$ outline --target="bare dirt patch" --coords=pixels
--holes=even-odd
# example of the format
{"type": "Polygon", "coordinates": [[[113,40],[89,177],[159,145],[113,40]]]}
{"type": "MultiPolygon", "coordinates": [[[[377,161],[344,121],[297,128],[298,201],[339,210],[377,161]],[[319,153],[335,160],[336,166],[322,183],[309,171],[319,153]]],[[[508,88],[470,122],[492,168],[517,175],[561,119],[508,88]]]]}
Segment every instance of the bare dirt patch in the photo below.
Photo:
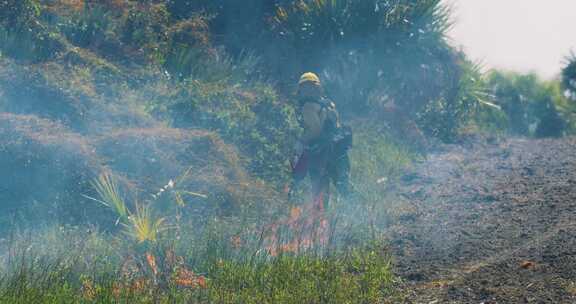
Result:
{"type": "Polygon", "coordinates": [[[445,147],[444,151],[433,154],[403,178],[394,191],[398,199],[404,200],[416,210],[413,216],[404,216],[391,226],[388,233],[396,259],[397,271],[405,280],[409,303],[576,303],[576,173],[576,138],[536,140],[514,139],[489,143],[477,141],[462,145],[445,147]]]}

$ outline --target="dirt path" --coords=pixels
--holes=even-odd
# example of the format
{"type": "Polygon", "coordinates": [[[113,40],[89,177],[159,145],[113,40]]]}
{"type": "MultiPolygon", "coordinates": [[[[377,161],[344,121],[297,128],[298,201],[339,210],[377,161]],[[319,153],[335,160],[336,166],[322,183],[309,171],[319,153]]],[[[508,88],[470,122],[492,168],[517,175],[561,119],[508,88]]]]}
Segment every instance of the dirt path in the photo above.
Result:
{"type": "Polygon", "coordinates": [[[402,217],[388,232],[397,261],[398,272],[406,281],[406,289],[410,293],[407,303],[576,303],[576,138],[556,140],[530,140],[514,139],[497,143],[481,143],[447,147],[445,151],[434,154],[416,168],[413,174],[406,175],[396,190],[398,198],[406,201],[416,212],[412,215],[402,217]]]}

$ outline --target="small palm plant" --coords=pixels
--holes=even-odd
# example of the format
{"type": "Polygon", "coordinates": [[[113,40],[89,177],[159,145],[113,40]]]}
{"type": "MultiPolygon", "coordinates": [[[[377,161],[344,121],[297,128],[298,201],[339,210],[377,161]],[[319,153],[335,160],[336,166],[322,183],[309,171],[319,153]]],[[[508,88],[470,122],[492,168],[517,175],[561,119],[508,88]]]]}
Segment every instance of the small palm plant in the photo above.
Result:
{"type": "Polygon", "coordinates": [[[136,202],[134,211],[130,210],[119,189],[116,179],[110,173],[102,173],[96,180],[91,183],[101,199],[84,196],[90,199],[98,202],[111,209],[118,217],[116,224],[121,224],[125,229],[125,234],[140,243],[149,242],[153,243],[157,241],[160,232],[166,229],[164,225],[165,218],[161,217],[155,217],[152,212],[150,206],[136,202]]]}
{"type": "MultiPolygon", "coordinates": [[[[159,216],[152,207],[160,200],[167,197],[167,193],[173,194],[177,210],[175,218],[179,219],[179,209],[185,205],[183,195],[202,197],[207,197],[198,193],[183,191],[176,191],[173,187],[186,179],[192,169],[188,169],[182,176],[170,181],[156,193],[152,195],[152,200],[145,203],[141,203],[137,201],[130,205],[127,204],[113,175],[106,173],[101,174],[92,184],[100,199],[85,196],[110,208],[118,217],[117,223],[120,223],[123,228],[123,234],[133,241],[135,252],[125,257],[122,268],[122,281],[115,282],[116,294],[120,295],[124,292],[141,293],[147,290],[158,292],[163,288],[170,286],[192,289],[207,287],[205,278],[192,272],[184,263],[182,258],[176,256],[172,248],[165,249],[162,232],[168,230],[167,216],[159,216]]],[[[84,294],[87,299],[92,299],[94,295],[92,281],[83,282],[84,294]]]]}
{"type": "Polygon", "coordinates": [[[102,173],[97,179],[92,182],[92,185],[101,199],[100,200],[88,197],[88,198],[96,201],[111,209],[118,215],[117,224],[120,222],[127,222],[129,215],[129,211],[126,205],[125,201],[118,188],[117,183],[113,176],[108,173],[102,173]]]}
{"type": "Polygon", "coordinates": [[[128,224],[123,224],[126,229],[125,232],[126,234],[140,243],[149,242],[153,243],[158,240],[158,236],[161,231],[166,229],[164,225],[165,218],[161,217],[155,219],[151,212],[150,206],[136,203],[136,211],[128,216],[128,224]]]}

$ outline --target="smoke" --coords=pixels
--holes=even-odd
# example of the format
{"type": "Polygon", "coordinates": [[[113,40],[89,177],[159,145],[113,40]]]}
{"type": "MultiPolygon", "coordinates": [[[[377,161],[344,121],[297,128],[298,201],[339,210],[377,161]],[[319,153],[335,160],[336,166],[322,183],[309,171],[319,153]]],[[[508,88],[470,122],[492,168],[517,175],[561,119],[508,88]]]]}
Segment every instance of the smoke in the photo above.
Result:
{"type": "MultiPolygon", "coordinates": [[[[444,21],[437,3],[418,3],[431,11],[419,15],[417,8],[390,24],[381,24],[381,16],[395,11],[388,3],[375,9],[375,2],[368,1],[356,6],[351,1],[340,1],[345,7],[340,11],[318,6],[313,13],[325,19],[312,20],[290,1],[254,1],[247,5],[212,1],[201,11],[188,1],[170,1],[166,8],[170,16],[156,6],[137,6],[121,9],[138,11],[128,21],[110,13],[100,25],[93,17],[107,7],[86,7],[86,14],[80,14],[65,28],[49,28],[78,45],[65,50],[65,55],[35,64],[1,58],[0,83],[5,114],[0,114],[0,199],[4,215],[33,209],[37,215],[64,223],[100,225],[103,230],[116,230],[114,215],[83,195],[96,196],[90,182],[103,172],[112,172],[135,201],[149,202],[151,194],[192,167],[191,173],[180,186],[182,191],[206,194],[207,199],[190,198],[185,204],[190,218],[200,218],[205,214],[192,216],[190,209],[214,216],[242,218],[241,221],[272,222],[266,215],[286,213],[285,201],[277,189],[287,180],[288,140],[296,134],[298,127],[289,101],[294,80],[301,72],[312,70],[319,72],[330,95],[347,121],[358,126],[358,132],[372,135],[359,137],[353,162],[362,194],[353,199],[336,201],[325,213],[339,243],[371,238],[386,222],[384,191],[378,180],[384,175],[397,175],[411,156],[402,157],[401,145],[381,137],[387,131],[381,118],[387,104],[397,104],[411,121],[431,101],[451,96],[457,58],[444,42],[443,29],[433,26],[444,21]],[[214,66],[202,67],[203,58],[188,58],[186,51],[175,61],[202,73],[191,73],[190,79],[180,79],[163,70],[175,54],[161,49],[151,52],[155,45],[174,51],[177,47],[206,48],[205,53],[218,56],[222,52],[226,60],[205,60],[214,66]],[[99,43],[78,43],[73,38],[85,33],[70,26],[85,16],[99,43]],[[207,45],[176,45],[174,31],[184,29],[207,45]],[[211,16],[208,36],[203,26],[182,27],[180,23],[201,13],[211,16]],[[244,68],[245,53],[259,57],[253,68],[244,68]],[[290,12],[289,20],[275,20],[280,5],[290,12]],[[132,37],[140,37],[145,46],[135,50],[132,37]],[[341,18],[356,13],[368,18],[341,18]],[[323,8],[336,16],[322,15],[323,8]],[[154,31],[168,30],[166,37],[154,31]],[[136,21],[141,22],[142,28],[133,26],[136,21]],[[176,15],[177,10],[191,14],[176,15]],[[144,58],[154,58],[146,65],[144,58]],[[179,3],[188,11],[179,10],[179,3]]],[[[63,16],[52,16],[58,20],[68,20],[63,16]]]]}

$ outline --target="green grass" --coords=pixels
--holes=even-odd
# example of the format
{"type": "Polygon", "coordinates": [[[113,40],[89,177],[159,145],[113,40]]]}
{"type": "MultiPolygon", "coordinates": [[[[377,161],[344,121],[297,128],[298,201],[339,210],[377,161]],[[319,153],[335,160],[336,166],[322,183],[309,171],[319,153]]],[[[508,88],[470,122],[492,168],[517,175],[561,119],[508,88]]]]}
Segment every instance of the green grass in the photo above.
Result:
{"type": "Polygon", "coordinates": [[[361,122],[354,125],[354,134],[355,132],[354,146],[351,151],[352,175],[354,184],[364,192],[368,192],[382,188],[380,185],[390,183],[394,181],[420,156],[419,152],[405,144],[400,143],[389,136],[386,130],[370,122],[361,122]]]}
{"type": "Polygon", "coordinates": [[[324,257],[284,255],[267,262],[259,262],[252,265],[228,261],[216,265],[211,273],[214,281],[209,284],[216,292],[211,295],[215,302],[234,303],[380,303],[394,294],[394,277],[390,269],[390,261],[383,253],[372,250],[358,250],[339,256],[324,257]]]}
{"type": "Polygon", "coordinates": [[[200,261],[194,261],[184,256],[175,268],[169,268],[168,246],[156,246],[145,248],[146,252],[156,257],[157,272],[153,272],[150,264],[139,260],[143,255],[138,250],[117,244],[118,240],[97,232],[89,232],[79,229],[64,229],[58,228],[40,232],[21,243],[14,243],[10,261],[2,263],[0,282],[0,303],[380,303],[393,302],[399,295],[395,288],[397,282],[391,270],[391,259],[381,245],[373,244],[351,250],[337,251],[322,255],[312,252],[300,254],[283,254],[276,257],[260,254],[246,248],[234,254],[227,248],[213,246],[220,240],[210,240],[200,248],[187,248],[200,251],[210,247],[200,261]],[[196,275],[205,278],[205,286],[184,286],[174,279],[179,270],[192,267],[196,275]],[[138,270],[127,271],[129,261],[135,261],[132,266],[138,270]]]}
{"type": "MultiPolygon", "coordinates": [[[[394,303],[402,296],[397,289],[397,280],[392,271],[392,261],[384,243],[380,241],[382,233],[377,224],[385,221],[387,206],[382,199],[381,190],[366,187],[378,188],[377,178],[384,174],[391,179],[410,163],[414,155],[403,148],[374,133],[361,131],[357,148],[353,154],[356,182],[366,181],[361,190],[367,198],[353,202],[337,202],[326,215],[330,233],[327,243],[316,243],[310,248],[296,252],[279,250],[278,256],[269,254],[267,225],[279,219],[246,218],[241,213],[225,217],[217,215],[200,225],[182,216],[185,204],[172,202],[175,208],[161,209],[158,200],[145,201],[147,210],[131,211],[132,202],[124,201],[124,197],[132,197],[123,191],[112,176],[102,175],[92,183],[99,196],[93,204],[103,204],[102,209],[112,209],[124,228],[102,233],[90,226],[50,226],[42,230],[21,232],[10,238],[6,257],[0,256],[0,303],[394,303]],[[153,215],[166,221],[165,230],[154,226],[153,215]],[[134,225],[138,220],[148,221],[146,225],[134,225]],[[231,242],[237,236],[240,244],[236,246],[231,242]],[[132,230],[144,226],[145,233],[132,230]],[[354,207],[354,212],[346,212],[350,207],[354,207]]],[[[179,193],[181,177],[165,186],[163,197],[169,198],[179,193]]],[[[295,239],[294,231],[280,229],[275,235],[281,245],[295,239]]],[[[282,218],[282,211],[278,210],[278,217],[282,218]]]]}

